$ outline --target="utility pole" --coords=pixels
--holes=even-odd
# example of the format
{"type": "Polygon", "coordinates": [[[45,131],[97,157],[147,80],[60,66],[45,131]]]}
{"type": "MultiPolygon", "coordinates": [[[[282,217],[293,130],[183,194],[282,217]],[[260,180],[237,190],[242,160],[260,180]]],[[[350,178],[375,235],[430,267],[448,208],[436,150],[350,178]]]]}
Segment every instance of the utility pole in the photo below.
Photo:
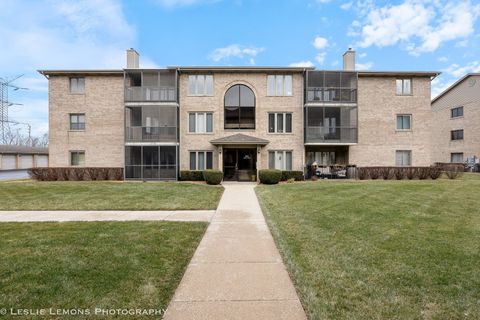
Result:
{"type": "Polygon", "coordinates": [[[9,122],[8,108],[13,105],[21,105],[21,104],[10,102],[8,97],[9,89],[11,88],[15,91],[22,89],[26,91],[26,88],[23,88],[13,85],[13,82],[22,76],[22,75],[10,79],[0,78],[0,129],[1,139],[0,144],[6,144],[6,139],[5,135],[9,129],[9,125],[10,121],[9,122]]]}

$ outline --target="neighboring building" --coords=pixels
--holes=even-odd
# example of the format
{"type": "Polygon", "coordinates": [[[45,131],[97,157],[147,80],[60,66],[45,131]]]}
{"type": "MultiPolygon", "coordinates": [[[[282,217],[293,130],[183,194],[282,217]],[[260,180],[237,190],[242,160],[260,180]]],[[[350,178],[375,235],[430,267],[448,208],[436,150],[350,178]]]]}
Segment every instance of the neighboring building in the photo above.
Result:
{"type": "Polygon", "coordinates": [[[480,157],[480,73],[470,73],[460,79],[432,100],[432,105],[433,117],[435,125],[433,129],[433,144],[432,149],[434,162],[456,162],[454,163],[464,162],[468,160],[473,162],[480,157]]]}
{"type": "Polygon", "coordinates": [[[131,48],[127,53],[127,68],[122,70],[40,70],[49,79],[50,127],[50,166],[125,167],[125,179],[177,179],[180,170],[221,169],[225,174],[225,179],[240,180],[251,180],[258,169],[269,168],[307,171],[313,161],[320,165],[341,164],[355,164],[360,166],[431,165],[431,113],[430,104],[431,80],[439,73],[431,72],[391,72],[355,71],[355,52],[349,49],[344,56],[344,71],[318,71],[311,68],[288,67],[171,67],[164,69],[139,69],[139,54],[131,48]]]}
{"type": "Polygon", "coordinates": [[[11,145],[0,145],[0,171],[13,170],[24,170],[37,167],[48,167],[48,148],[31,147],[11,145]]]}

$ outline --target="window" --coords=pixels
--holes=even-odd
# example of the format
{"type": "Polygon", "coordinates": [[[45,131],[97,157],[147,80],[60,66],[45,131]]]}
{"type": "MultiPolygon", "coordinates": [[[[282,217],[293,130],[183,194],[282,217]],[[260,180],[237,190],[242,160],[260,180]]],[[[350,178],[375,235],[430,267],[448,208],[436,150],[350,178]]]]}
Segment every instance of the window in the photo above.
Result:
{"type": "Polygon", "coordinates": [[[463,163],[464,161],[464,154],[462,153],[451,153],[451,162],[454,163],[463,163]]]}
{"type": "Polygon", "coordinates": [[[397,115],[397,124],[396,126],[397,130],[411,130],[411,115],[397,115]]]}
{"type": "Polygon", "coordinates": [[[73,93],[84,93],[85,91],[85,78],[83,77],[77,77],[73,78],[70,78],[70,92],[73,93]]]}
{"type": "Polygon", "coordinates": [[[85,151],[70,151],[70,162],[71,166],[81,166],[85,165],[85,151]]]}
{"type": "Polygon", "coordinates": [[[309,164],[316,162],[318,166],[319,165],[334,165],[336,162],[336,155],[334,151],[309,151],[311,152],[307,152],[307,159],[309,164]]]}
{"type": "Polygon", "coordinates": [[[85,130],[85,114],[70,114],[70,130],[85,130]]]}
{"type": "Polygon", "coordinates": [[[267,96],[293,96],[292,85],[293,80],[291,75],[267,75],[267,96]]]}
{"type": "Polygon", "coordinates": [[[190,163],[190,170],[201,170],[212,169],[213,167],[213,152],[211,151],[191,151],[189,155],[190,163]]]}
{"type": "Polygon", "coordinates": [[[291,133],[292,131],[292,114],[290,113],[269,113],[268,116],[268,132],[271,133],[291,133]]]}
{"type": "Polygon", "coordinates": [[[213,75],[189,75],[188,80],[188,96],[213,96],[213,75]]]}
{"type": "Polygon", "coordinates": [[[456,107],[451,109],[451,118],[462,117],[463,115],[463,106],[459,106],[461,107],[456,107]]]}
{"type": "Polygon", "coordinates": [[[224,129],[255,129],[255,96],[252,90],[245,85],[235,85],[230,87],[225,94],[224,102],[225,114],[224,129]]]}
{"type": "Polygon", "coordinates": [[[213,114],[211,113],[189,113],[189,133],[209,133],[213,132],[213,114]]]}
{"type": "Polygon", "coordinates": [[[396,153],[396,166],[411,166],[411,151],[409,150],[397,150],[396,153]]]}
{"type": "Polygon", "coordinates": [[[452,130],[451,133],[451,140],[463,140],[464,136],[464,130],[462,129],[460,130],[452,130]]]}
{"type": "Polygon", "coordinates": [[[397,79],[396,82],[396,94],[399,95],[411,95],[412,93],[412,80],[410,79],[397,79]]]}
{"type": "Polygon", "coordinates": [[[290,151],[269,151],[269,169],[288,170],[292,170],[292,152],[290,151]]]}

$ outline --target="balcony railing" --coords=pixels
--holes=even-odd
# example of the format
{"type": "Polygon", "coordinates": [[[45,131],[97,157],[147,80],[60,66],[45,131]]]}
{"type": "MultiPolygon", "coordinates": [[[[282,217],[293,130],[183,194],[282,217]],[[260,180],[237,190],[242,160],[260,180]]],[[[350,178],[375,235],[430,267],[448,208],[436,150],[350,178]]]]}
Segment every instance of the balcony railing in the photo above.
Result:
{"type": "Polygon", "coordinates": [[[125,165],[125,179],[157,179],[172,180],[176,179],[177,175],[177,167],[174,165],[125,165]]]}
{"type": "Polygon", "coordinates": [[[163,127],[126,127],[126,142],[143,142],[147,141],[152,142],[177,142],[177,127],[171,126],[171,127],[167,126],[163,127]]]}
{"type": "Polygon", "coordinates": [[[314,126],[310,126],[306,128],[306,142],[309,143],[357,143],[357,127],[330,127],[314,126]]]}
{"type": "Polygon", "coordinates": [[[142,102],[146,101],[165,102],[176,102],[176,87],[153,87],[141,86],[139,87],[125,87],[125,101],[130,102],[142,102]]]}
{"type": "Polygon", "coordinates": [[[357,100],[357,88],[334,88],[328,87],[330,88],[314,87],[307,87],[307,102],[340,102],[355,103],[357,100]]]}

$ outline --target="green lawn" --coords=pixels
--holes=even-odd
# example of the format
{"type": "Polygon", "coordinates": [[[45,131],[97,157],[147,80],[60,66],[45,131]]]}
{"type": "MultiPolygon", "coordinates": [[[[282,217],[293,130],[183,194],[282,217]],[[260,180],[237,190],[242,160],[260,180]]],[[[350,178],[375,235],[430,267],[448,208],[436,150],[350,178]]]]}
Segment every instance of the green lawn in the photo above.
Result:
{"type": "MultiPolygon", "coordinates": [[[[163,222],[82,222],[78,223],[0,223],[0,308],[16,308],[39,309],[43,308],[66,309],[91,309],[98,308],[113,309],[118,308],[165,309],[169,302],[206,228],[207,223],[163,222]]],[[[160,318],[150,316],[145,319],[155,319],[160,318]]],[[[85,318],[76,316],[71,319],[80,319],[85,318]]],[[[136,318],[122,316],[126,319],[136,318]]]]}
{"type": "Polygon", "coordinates": [[[260,185],[256,190],[270,227],[310,319],[480,319],[480,175],[466,175],[462,180],[410,181],[323,181],[268,186],[260,185]]]}
{"type": "Polygon", "coordinates": [[[18,181],[11,182],[0,182],[0,210],[179,210],[216,209],[223,190],[223,186],[215,186],[182,182],[161,182],[149,183],[127,182],[54,182],[18,181]]]}

